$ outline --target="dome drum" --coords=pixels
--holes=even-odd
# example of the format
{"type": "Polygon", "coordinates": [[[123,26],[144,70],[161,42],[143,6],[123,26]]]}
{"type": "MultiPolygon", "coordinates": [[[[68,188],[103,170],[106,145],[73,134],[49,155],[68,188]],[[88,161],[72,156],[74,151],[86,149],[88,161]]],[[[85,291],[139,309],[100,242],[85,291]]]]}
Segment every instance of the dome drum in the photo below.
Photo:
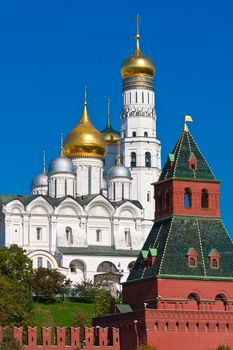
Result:
{"type": "Polygon", "coordinates": [[[144,89],[152,91],[154,91],[154,78],[152,77],[145,77],[139,76],[141,77],[127,77],[123,79],[122,83],[123,91],[134,89],[144,89]]]}

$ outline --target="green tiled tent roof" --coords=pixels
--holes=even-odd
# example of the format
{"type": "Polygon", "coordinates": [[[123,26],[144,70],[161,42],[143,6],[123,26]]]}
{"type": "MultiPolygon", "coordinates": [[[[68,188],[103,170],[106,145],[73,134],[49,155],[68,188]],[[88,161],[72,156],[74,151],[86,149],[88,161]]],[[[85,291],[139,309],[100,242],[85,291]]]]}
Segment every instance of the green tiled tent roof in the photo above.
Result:
{"type": "Polygon", "coordinates": [[[167,167],[166,163],[160,176],[159,181],[174,178],[196,179],[201,180],[216,180],[216,179],[210,167],[201,152],[192,136],[189,131],[183,131],[176,144],[171,154],[170,153],[168,158],[170,162],[174,162],[173,167],[167,167]],[[193,153],[197,161],[197,169],[189,169],[188,163],[190,158],[193,153]]]}
{"type": "Polygon", "coordinates": [[[233,244],[221,220],[217,219],[186,217],[175,216],[165,220],[156,222],[155,223],[145,243],[142,250],[148,250],[151,248],[157,248],[157,259],[155,263],[152,267],[142,268],[141,263],[140,254],[128,278],[128,281],[152,277],[166,276],[196,278],[233,278],[233,244]],[[220,268],[211,268],[209,256],[211,249],[216,249],[220,256],[220,268]],[[188,262],[187,253],[191,247],[196,250],[198,263],[196,267],[189,267],[188,262]]]}

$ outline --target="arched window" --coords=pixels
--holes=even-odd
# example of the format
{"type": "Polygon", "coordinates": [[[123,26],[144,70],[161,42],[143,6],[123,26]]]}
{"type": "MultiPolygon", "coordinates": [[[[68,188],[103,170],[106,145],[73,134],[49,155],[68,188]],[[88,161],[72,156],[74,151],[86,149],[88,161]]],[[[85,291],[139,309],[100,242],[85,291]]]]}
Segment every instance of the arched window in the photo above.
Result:
{"type": "Polygon", "coordinates": [[[196,262],[194,258],[192,257],[190,257],[189,262],[189,266],[192,267],[196,267],[196,262]]]}
{"type": "Polygon", "coordinates": [[[128,229],[124,231],[125,235],[125,243],[127,247],[128,245],[128,247],[132,245],[131,242],[131,237],[129,229],[128,229]]]}
{"type": "Polygon", "coordinates": [[[191,293],[190,295],[189,293],[188,300],[193,301],[199,301],[200,300],[198,294],[194,293],[191,293]]]}
{"type": "Polygon", "coordinates": [[[218,294],[217,296],[216,294],[215,301],[220,301],[225,302],[226,301],[226,297],[224,295],[220,294],[218,294]]]}
{"type": "Polygon", "coordinates": [[[144,137],[148,137],[148,132],[146,130],[144,133],[144,137]]]}
{"type": "Polygon", "coordinates": [[[212,260],[212,264],[211,267],[214,268],[218,268],[218,266],[217,259],[213,258],[212,260]]]}
{"type": "Polygon", "coordinates": [[[132,134],[133,137],[136,137],[136,131],[133,131],[132,134]]]}
{"type": "Polygon", "coordinates": [[[209,197],[208,190],[206,189],[202,189],[201,194],[201,207],[204,208],[208,208],[209,206],[209,197]]]}
{"type": "Polygon", "coordinates": [[[185,188],[184,195],[184,207],[187,208],[191,208],[192,206],[192,193],[190,188],[185,188]]]}
{"type": "Polygon", "coordinates": [[[97,268],[97,272],[117,272],[117,270],[116,266],[112,263],[108,261],[105,261],[100,264],[99,265],[97,268]]]}
{"type": "Polygon", "coordinates": [[[101,242],[102,238],[102,231],[99,229],[97,229],[96,232],[96,242],[101,242]]]}
{"type": "Polygon", "coordinates": [[[66,238],[68,243],[73,243],[73,237],[72,228],[70,227],[66,227],[66,238]]]}
{"type": "Polygon", "coordinates": [[[136,153],[135,152],[131,152],[131,168],[136,167],[136,153]]]}
{"type": "Polygon", "coordinates": [[[151,167],[151,153],[150,152],[146,152],[145,155],[145,166],[149,168],[151,167]]]}
{"type": "Polygon", "coordinates": [[[113,200],[117,199],[116,198],[116,184],[114,181],[113,186],[113,200]]]}

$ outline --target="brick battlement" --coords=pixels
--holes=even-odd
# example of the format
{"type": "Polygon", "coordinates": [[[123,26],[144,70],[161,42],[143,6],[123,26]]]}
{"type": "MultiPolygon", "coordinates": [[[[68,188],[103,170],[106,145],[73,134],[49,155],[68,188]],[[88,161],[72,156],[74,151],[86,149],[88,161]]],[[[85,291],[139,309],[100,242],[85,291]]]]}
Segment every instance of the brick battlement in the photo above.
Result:
{"type": "MultiPolygon", "coordinates": [[[[17,340],[24,346],[24,350],[76,350],[80,349],[89,350],[99,350],[97,349],[106,350],[120,350],[119,330],[115,328],[107,328],[95,327],[89,328],[85,327],[84,332],[85,336],[85,340],[81,342],[80,335],[80,328],[72,328],[68,329],[65,327],[55,327],[55,337],[53,334],[53,327],[42,327],[42,344],[38,344],[38,334],[37,327],[27,327],[26,335],[27,341],[25,342],[22,340],[24,339],[23,332],[23,327],[18,328],[14,326],[14,335],[17,340]],[[66,338],[70,338],[69,342],[66,338]],[[66,335],[69,334],[69,337],[66,335]]],[[[0,339],[2,339],[3,332],[3,328],[0,326],[0,339]]]]}

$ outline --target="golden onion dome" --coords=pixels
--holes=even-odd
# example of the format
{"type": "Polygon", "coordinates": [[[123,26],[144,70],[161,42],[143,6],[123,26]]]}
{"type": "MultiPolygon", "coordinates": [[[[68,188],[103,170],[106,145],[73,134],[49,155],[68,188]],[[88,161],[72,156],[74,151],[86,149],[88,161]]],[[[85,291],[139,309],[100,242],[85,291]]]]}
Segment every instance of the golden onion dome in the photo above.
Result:
{"type": "Polygon", "coordinates": [[[120,133],[112,128],[110,118],[110,99],[108,99],[108,107],[107,120],[107,124],[105,128],[102,132],[103,135],[107,144],[116,144],[120,139],[120,133]]]}
{"type": "Polygon", "coordinates": [[[104,137],[93,125],[90,120],[87,110],[87,104],[85,100],[84,105],[84,109],[81,117],[79,122],[76,126],[68,135],[65,140],[63,145],[64,155],[70,158],[79,157],[90,157],[99,158],[103,159],[106,151],[106,143],[104,137]]]}
{"type": "Polygon", "coordinates": [[[124,60],[121,67],[121,74],[122,78],[125,78],[133,76],[137,76],[154,77],[156,72],[154,64],[152,60],[148,57],[144,55],[141,51],[139,43],[140,37],[138,27],[138,22],[139,18],[137,15],[137,30],[135,38],[136,40],[136,48],[133,54],[124,60]]]}

